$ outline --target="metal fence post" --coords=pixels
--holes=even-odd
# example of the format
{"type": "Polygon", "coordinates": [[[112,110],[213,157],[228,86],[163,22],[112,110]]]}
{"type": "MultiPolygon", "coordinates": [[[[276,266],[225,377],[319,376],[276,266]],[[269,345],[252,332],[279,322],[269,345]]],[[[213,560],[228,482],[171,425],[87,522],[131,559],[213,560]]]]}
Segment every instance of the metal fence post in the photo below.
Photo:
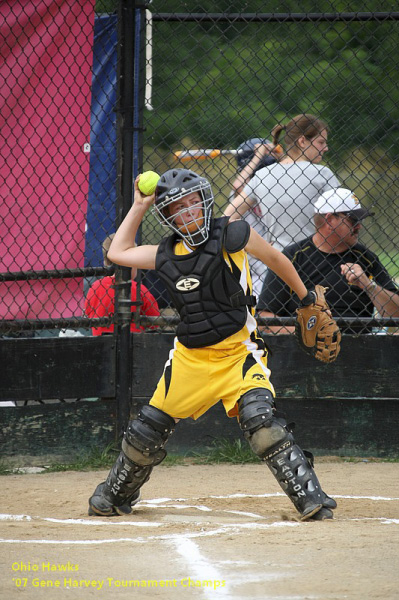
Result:
{"type": "MultiPolygon", "coordinates": [[[[117,119],[117,204],[116,211],[118,227],[129,210],[132,203],[134,172],[133,167],[134,143],[134,108],[135,46],[135,39],[136,30],[135,25],[136,3],[128,0],[120,0],[118,14],[118,96],[117,119]]],[[[132,346],[130,332],[131,310],[131,272],[129,268],[119,267],[116,272],[116,300],[115,305],[116,327],[115,331],[117,352],[116,369],[117,435],[122,435],[129,418],[132,383],[132,346]]]]}

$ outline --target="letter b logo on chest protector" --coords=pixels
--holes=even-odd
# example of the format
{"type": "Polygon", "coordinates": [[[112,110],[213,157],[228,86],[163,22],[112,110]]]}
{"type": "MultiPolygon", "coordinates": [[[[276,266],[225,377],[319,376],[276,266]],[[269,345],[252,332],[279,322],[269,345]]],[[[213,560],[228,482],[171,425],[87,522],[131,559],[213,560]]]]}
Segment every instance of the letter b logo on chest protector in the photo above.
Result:
{"type": "Polygon", "coordinates": [[[197,277],[193,276],[190,276],[186,277],[181,277],[176,283],[176,289],[180,291],[181,292],[188,292],[192,291],[200,286],[200,281],[197,277]]]}

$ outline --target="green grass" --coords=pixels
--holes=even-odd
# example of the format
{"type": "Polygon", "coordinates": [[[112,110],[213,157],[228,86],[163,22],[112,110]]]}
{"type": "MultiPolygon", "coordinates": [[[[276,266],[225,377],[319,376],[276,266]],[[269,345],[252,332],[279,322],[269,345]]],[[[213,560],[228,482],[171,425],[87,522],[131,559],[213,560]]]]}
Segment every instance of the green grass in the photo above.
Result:
{"type": "Polygon", "coordinates": [[[179,465],[188,466],[189,463],[192,462],[190,458],[188,458],[186,454],[179,455],[177,454],[168,454],[162,463],[162,466],[166,466],[168,467],[175,466],[179,465]]]}
{"type": "MultiPolygon", "coordinates": [[[[226,464],[239,464],[260,463],[259,458],[254,454],[245,440],[237,439],[232,442],[226,439],[220,439],[202,452],[192,452],[184,454],[168,454],[161,466],[167,467],[176,466],[226,464]]],[[[58,463],[50,464],[41,473],[72,471],[86,471],[108,469],[112,466],[120,451],[119,445],[110,444],[103,449],[94,448],[78,457],[69,463],[58,463]]],[[[316,456],[316,461],[331,460],[335,462],[399,462],[399,457],[347,456],[336,456],[330,457],[316,456]]],[[[0,476],[18,473],[18,468],[5,459],[0,459],[0,476]]]]}
{"type": "Polygon", "coordinates": [[[71,463],[58,463],[49,465],[44,472],[53,472],[74,470],[75,471],[84,471],[109,468],[118,456],[120,449],[112,443],[107,445],[104,449],[101,449],[94,447],[89,451],[77,456],[71,463]]]}
{"type": "Polygon", "coordinates": [[[385,267],[392,278],[399,280],[399,255],[396,253],[390,253],[380,252],[378,255],[379,258],[384,267],[385,267]]]}
{"type": "Polygon", "coordinates": [[[247,442],[240,439],[237,439],[232,442],[226,439],[222,439],[217,442],[215,442],[207,452],[202,454],[194,454],[194,460],[195,464],[212,464],[229,463],[234,464],[255,463],[259,463],[259,459],[251,450],[247,442]]]}
{"type": "MultiPolygon", "coordinates": [[[[111,443],[110,445],[103,449],[94,448],[89,451],[77,456],[74,460],[69,463],[64,463],[60,462],[46,465],[43,469],[42,473],[65,471],[85,471],[109,468],[113,463],[119,452],[111,443]]],[[[16,474],[25,474],[19,470],[24,469],[24,465],[17,466],[14,460],[0,459],[0,476],[16,474]]]]}
{"type": "Polygon", "coordinates": [[[6,475],[10,474],[10,471],[12,471],[12,468],[8,462],[4,459],[0,459],[0,476],[6,475]]]}

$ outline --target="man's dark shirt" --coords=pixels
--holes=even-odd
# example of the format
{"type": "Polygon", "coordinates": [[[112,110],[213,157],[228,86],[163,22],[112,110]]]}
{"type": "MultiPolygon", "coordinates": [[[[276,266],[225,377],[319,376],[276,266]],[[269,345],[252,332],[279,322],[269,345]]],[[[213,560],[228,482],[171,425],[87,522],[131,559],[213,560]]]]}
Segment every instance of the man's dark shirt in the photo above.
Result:
{"type": "MultiPolygon", "coordinates": [[[[311,290],[317,284],[327,287],[326,298],[334,317],[372,317],[374,306],[368,295],[357,286],[350,285],[341,273],[340,265],[346,263],[356,263],[360,265],[371,280],[375,280],[377,284],[386,289],[395,292],[399,291],[376,255],[360,243],[341,253],[324,253],[316,248],[310,237],[285,248],[283,252],[291,261],[297,270],[306,287],[311,290]]],[[[280,316],[295,316],[295,311],[298,306],[298,299],[291,289],[272,271],[268,271],[257,307],[258,311],[265,310],[280,316]]],[[[345,328],[345,333],[358,332],[367,333],[371,328],[357,327],[345,328]]]]}

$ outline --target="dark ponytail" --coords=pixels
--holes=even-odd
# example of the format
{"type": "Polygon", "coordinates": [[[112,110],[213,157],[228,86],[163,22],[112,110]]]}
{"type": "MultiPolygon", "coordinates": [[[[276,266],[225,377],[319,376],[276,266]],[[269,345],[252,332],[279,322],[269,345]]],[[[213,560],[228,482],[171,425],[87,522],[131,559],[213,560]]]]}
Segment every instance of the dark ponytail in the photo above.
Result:
{"type": "Polygon", "coordinates": [[[284,138],[286,150],[287,150],[296,144],[299,138],[303,136],[308,139],[311,140],[318,136],[323,131],[328,130],[328,126],[324,121],[313,115],[304,113],[296,116],[284,125],[277,125],[272,129],[273,141],[276,145],[277,144],[283,130],[286,132],[284,138]]]}

